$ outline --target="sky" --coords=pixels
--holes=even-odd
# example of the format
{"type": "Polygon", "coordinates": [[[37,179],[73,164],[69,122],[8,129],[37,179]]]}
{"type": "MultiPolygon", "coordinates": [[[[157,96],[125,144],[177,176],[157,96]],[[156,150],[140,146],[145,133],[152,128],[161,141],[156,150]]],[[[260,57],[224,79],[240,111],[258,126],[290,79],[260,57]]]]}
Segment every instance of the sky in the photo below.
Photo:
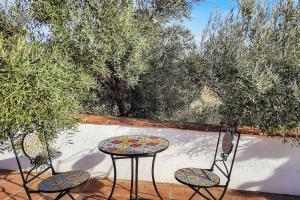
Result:
{"type": "Polygon", "coordinates": [[[184,24],[190,29],[195,36],[196,40],[199,41],[201,40],[201,34],[208,22],[211,13],[215,13],[218,10],[224,15],[230,11],[232,2],[231,0],[205,0],[207,1],[198,4],[194,6],[191,13],[192,19],[190,20],[184,20],[184,24]]]}

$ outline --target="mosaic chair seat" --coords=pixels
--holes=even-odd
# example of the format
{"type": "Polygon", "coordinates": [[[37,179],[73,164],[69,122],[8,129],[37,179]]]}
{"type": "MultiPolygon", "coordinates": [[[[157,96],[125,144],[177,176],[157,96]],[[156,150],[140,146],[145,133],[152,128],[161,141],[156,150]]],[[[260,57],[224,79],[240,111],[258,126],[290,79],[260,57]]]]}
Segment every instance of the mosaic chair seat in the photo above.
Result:
{"type": "Polygon", "coordinates": [[[191,186],[200,187],[211,187],[216,186],[220,183],[220,179],[219,176],[209,170],[196,168],[184,168],[180,169],[175,172],[175,176],[178,181],[184,184],[193,185],[191,186]]]}
{"type": "Polygon", "coordinates": [[[229,184],[233,166],[235,159],[240,137],[240,133],[238,132],[235,124],[229,124],[226,129],[226,133],[222,134],[223,128],[223,124],[221,123],[217,144],[214,157],[214,161],[209,169],[193,168],[184,168],[180,169],[175,172],[175,179],[179,182],[188,186],[194,191],[193,195],[189,199],[191,200],[197,194],[207,200],[212,199],[223,199],[229,184]],[[222,193],[219,198],[215,197],[209,190],[209,188],[221,188],[223,189],[222,193]],[[217,172],[223,176],[226,180],[225,184],[220,184],[221,179],[217,172]],[[222,143],[220,146],[221,136],[223,135],[222,143]],[[200,191],[202,190],[206,191],[206,194],[200,191]]]}
{"type": "Polygon", "coordinates": [[[82,171],[72,171],[68,172],[64,172],[57,174],[54,175],[44,180],[38,185],[38,189],[43,192],[63,191],[73,189],[80,185],[84,183],[88,180],[90,175],[88,172],[82,171]]]}
{"type": "Polygon", "coordinates": [[[71,199],[75,198],[70,194],[70,190],[76,188],[81,185],[85,183],[89,180],[90,175],[88,172],[79,170],[77,171],[61,172],[59,173],[54,170],[51,159],[47,142],[46,135],[44,134],[40,136],[35,133],[29,133],[25,134],[21,134],[10,136],[12,146],[20,172],[23,181],[23,185],[27,195],[30,200],[32,199],[30,193],[58,193],[55,199],[60,199],[66,195],[68,195],[71,199]],[[23,155],[28,158],[32,166],[29,171],[25,172],[22,167],[19,157],[19,153],[16,148],[20,146],[22,150],[23,155]],[[38,189],[33,189],[29,186],[33,181],[38,179],[43,181],[38,184],[38,189]],[[47,171],[51,171],[51,176],[47,178],[43,179],[41,177],[43,173],[44,175],[47,171]]]}

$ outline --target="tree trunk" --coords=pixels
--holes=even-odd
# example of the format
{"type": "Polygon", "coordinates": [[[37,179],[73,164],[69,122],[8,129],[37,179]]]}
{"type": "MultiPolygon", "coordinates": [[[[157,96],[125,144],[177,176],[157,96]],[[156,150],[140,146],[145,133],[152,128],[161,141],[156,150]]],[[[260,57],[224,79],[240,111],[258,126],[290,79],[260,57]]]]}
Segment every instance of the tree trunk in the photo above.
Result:
{"type": "Polygon", "coordinates": [[[124,101],[117,97],[116,96],[115,101],[120,113],[120,117],[128,117],[128,113],[129,114],[127,110],[126,112],[126,108],[124,102],[124,101]]]}

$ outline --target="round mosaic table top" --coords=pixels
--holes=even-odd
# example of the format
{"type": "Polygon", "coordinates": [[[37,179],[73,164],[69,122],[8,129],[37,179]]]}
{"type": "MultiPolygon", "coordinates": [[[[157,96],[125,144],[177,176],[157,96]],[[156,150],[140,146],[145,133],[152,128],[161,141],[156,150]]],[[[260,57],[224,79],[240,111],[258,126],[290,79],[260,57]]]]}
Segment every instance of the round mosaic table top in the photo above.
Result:
{"type": "Polygon", "coordinates": [[[101,141],[98,146],[99,150],[105,153],[113,155],[124,156],[139,156],[155,154],[164,150],[168,148],[169,144],[168,140],[165,139],[160,137],[155,136],[141,135],[126,135],[122,136],[114,137],[101,141]]]}

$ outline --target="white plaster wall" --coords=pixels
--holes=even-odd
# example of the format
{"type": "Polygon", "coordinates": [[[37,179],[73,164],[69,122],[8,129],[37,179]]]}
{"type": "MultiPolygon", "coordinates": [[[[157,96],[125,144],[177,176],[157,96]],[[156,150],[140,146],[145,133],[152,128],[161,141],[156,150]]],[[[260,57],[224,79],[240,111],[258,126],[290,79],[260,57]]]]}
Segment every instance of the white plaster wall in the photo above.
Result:
{"type": "MultiPolygon", "coordinates": [[[[211,165],[218,134],[211,132],[203,132],[163,128],[159,129],[153,128],[145,128],[129,127],[110,125],[101,125],[81,124],[79,127],[79,132],[72,137],[73,144],[66,144],[67,139],[64,135],[56,142],[60,149],[61,153],[57,154],[53,162],[54,166],[57,171],[64,171],[81,169],[91,172],[92,176],[105,177],[113,177],[111,157],[100,152],[97,147],[98,143],[102,140],[110,137],[127,134],[144,134],[160,136],[169,140],[170,144],[168,149],[158,154],[155,167],[156,170],[155,175],[157,182],[165,182],[176,183],[174,176],[174,172],[178,169],[184,167],[195,167],[206,168],[211,165]]],[[[280,139],[257,136],[242,135],[235,165],[233,170],[232,179],[229,187],[234,189],[300,195],[300,148],[292,147],[287,144],[282,144],[280,139]]],[[[139,164],[139,175],[140,180],[151,180],[151,158],[142,158],[139,164]]],[[[0,154],[0,169],[17,169],[16,161],[12,153],[0,154]]],[[[130,179],[130,160],[117,160],[118,179],[130,179]]]]}

